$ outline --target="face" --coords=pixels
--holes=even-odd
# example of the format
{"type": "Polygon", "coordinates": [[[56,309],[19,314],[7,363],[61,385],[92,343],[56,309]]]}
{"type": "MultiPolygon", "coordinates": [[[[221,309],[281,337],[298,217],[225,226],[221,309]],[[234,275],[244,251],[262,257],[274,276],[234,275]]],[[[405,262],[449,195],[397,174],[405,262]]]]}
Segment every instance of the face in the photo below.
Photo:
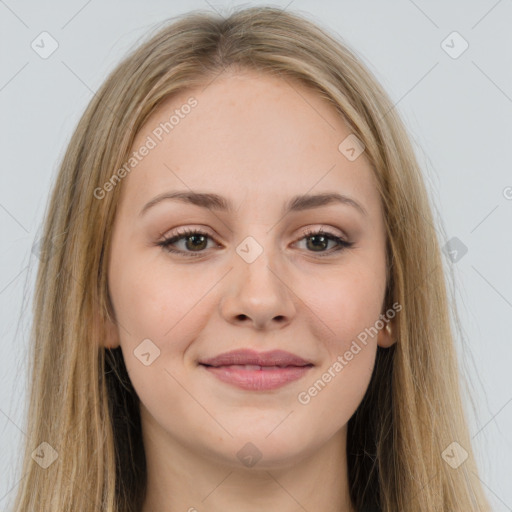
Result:
{"type": "Polygon", "coordinates": [[[204,89],[187,90],[161,104],[138,134],[132,151],[153,145],[122,181],[122,195],[113,228],[109,267],[109,291],[118,324],[105,346],[121,346],[129,376],[140,399],[143,428],[156,437],[176,443],[206,458],[240,466],[239,451],[250,441],[262,456],[261,467],[295,462],[312,453],[343,429],[363,398],[371,376],[378,344],[388,346],[392,343],[385,328],[361,341],[383,312],[386,283],[385,234],[383,214],[372,172],[364,153],[351,161],[337,147],[351,133],[331,105],[301,84],[250,72],[223,74],[204,89]],[[281,350],[302,358],[309,366],[270,370],[273,376],[260,377],[255,369],[228,367],[211,369],[200,362],[240,348],[261,352],[281,350]],[[341,194],[358,204],[347,202],[295,201],[295,208],[287,209],[293,197],[306,195],[341,194]],[[220,208],[220,201],[161,198],[174,192],[216,194],[231,208],[220,208]],[[175,112],[172,129],[166,124],[175,112]],[[282,383],[292,374],[296,379],[282,383]]]}

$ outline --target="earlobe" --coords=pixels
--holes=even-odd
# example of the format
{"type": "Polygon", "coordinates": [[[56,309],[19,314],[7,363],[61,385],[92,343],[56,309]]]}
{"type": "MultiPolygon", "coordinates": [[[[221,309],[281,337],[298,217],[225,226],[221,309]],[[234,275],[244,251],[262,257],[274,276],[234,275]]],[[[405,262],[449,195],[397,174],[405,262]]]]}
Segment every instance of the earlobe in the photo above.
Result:
{"type": "Polygon", "coordinates": [[[120,346],[119,331],[114,321],[108,313],[104,315],[100,315],[98,319],[104,326],[102,330],[103,335],[99,343],[105,348],[112,349],[116,348],[120,346]]]}
{"type": "Polygon", "coordinates": [[[377,341],[378,346],[385,348],[389,348],[391,346],[396,343],[396,331],[395,326],[393,322],[389,322],[386,326],[379,331],[377,341]]]}
{"type": "Polygon", "coordinates": [[[111,319],[107,319],[105,327],[105,338],[103,342],[104,347],[111,349],[116,348],[120,346],[119,333],[117,326],[113,323],[111,319]]]}

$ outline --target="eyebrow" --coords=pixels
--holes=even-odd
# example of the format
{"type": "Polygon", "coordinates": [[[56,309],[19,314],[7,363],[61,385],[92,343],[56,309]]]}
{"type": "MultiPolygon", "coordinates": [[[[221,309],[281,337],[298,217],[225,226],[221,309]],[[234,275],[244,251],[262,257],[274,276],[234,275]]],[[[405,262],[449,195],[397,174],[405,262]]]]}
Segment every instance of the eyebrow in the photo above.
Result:
{"type": "MultiPolygon", "coordinates": [[[[233,203],[228,199],[217,194],[200,192],[184,191],[174,191],[160,194],[148,202],[139,213],[139,217],[155,205],[165,200],[175,200],[213,210],[222,211],[229,213],[234,213],[235,209],[233,203]]],[[[367,216],[367,212],[363,206],[354,199],[342,194],[336,193],[322,193],[314,195],[308,194],[294,196],[283,205],[282,215],[292,212],[298,212],[328,205],[335,203],[347,205],[353,207],[362,215],[367,216]]]]}

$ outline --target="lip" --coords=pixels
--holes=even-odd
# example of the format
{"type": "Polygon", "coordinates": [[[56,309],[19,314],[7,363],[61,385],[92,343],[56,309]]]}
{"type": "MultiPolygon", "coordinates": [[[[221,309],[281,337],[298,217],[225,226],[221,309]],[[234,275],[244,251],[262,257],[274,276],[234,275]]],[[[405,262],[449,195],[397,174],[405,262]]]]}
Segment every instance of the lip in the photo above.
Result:
{"type": "Polygon", "coordinates": [[[280,350],[276,350],[264,352],[259,352],[248,349],[241,349],[223,353],[210,359],[201,360],[200,364],[217,367],[221,366],[236,365],[280,366],[293,366],[297,367],[302,366],[311,365],[312,363],[292,353],[280,350]]]}
{"type": "Polygon", "coordinates": [[[200,362],[199,364],[215,377],[222,381],[245,390],[260,391],[276,389],[301,378],[315,365],[298,356],[284,351],[277,350],[261,353],[251,350],[234,350],[200,362]]]}

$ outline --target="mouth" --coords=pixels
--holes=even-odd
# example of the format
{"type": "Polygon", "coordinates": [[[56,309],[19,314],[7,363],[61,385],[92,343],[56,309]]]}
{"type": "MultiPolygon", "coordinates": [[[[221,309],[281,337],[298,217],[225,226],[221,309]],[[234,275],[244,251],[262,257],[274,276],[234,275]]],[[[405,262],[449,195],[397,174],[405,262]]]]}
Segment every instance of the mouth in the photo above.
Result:
{"type": "Polygon", "coordinates": [[[315,364],[295,354],[280,350],[265,352],[259,352],[249,349],[242,349],[224,353],[214,357],[200,361],[199,365],[218,380],[241,389],[251,391],[265,391],[279,388],[304,377],[315,364]]]}
{"type": "Polygon", "coordinates": [[[265,352],[259,352],[249,349],[240,349],[227,352],[211,358],[199,361],[200,364],[214,367],[231,366],[250,367],[254,370],[258,369],[267,370],[278,368],[292,367],[302,367],[312,365],[312,361],[308,361],[297,355],[286,351],[276,350],[265,352]]]}
{"type": "Polygon", "coordinates": [[[209,365],[200,363],[200,365],[210,368],[225,368],[242,370],[249,371],[273,371],[282,369],[295,368],[301,368],[313,366],[312,364],[307,364],[299,366],[295,365],[270,365],[266,366],[251,364],[243,364],[221,365],[209,365]]]}
{"type": "Polygon", "coordinates": [[[305,376],[313,365],[308,365],[299,367],[295,366],[279,367],[261,367],[253,365],[230,365],[215,367],[214,366],[202,365],[206,371],[221,381],[230,385],[249,391],[262,391],[273,390],[300,379],[305,376]]]}

